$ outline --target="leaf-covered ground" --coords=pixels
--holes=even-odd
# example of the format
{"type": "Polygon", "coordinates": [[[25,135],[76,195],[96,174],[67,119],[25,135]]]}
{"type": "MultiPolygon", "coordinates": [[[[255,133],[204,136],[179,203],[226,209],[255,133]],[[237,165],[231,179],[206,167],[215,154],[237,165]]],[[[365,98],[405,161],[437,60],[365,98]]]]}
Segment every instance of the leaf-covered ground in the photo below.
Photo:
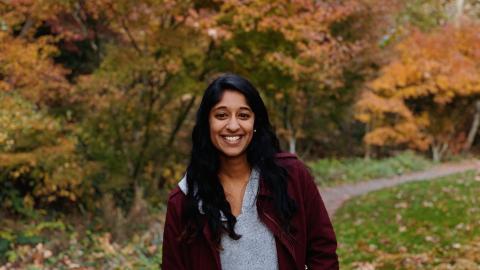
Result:
{"type": "Polygon", "coordinates": [[[342,269],[480,269],[480,175],[472,171],[426,182],[410,183],[393,188],[370,193],[347,202],[337,213],[334,220],[334,224],[339,243],[339,253],[342,269]]]}
{"type": "Polygon", "coordinates": [[[150,213],[145,222],[139,221],[143,228],[131,228],[139,224],[116,224],[105,229],[105,223],[97,223],[102,220],[86,221],[78,220],[78,217],[60,217],[49,221],[43,216],[41,220],[17,221],[9,219],[0,220],[0,270],[24,269],[29,270],[56,270],[71,269],[82,270],[105,269],[117,269],[122,270],[133,269],[156,270],[160,269],[161,257],[161,250],[163,213],[150,213]]]}

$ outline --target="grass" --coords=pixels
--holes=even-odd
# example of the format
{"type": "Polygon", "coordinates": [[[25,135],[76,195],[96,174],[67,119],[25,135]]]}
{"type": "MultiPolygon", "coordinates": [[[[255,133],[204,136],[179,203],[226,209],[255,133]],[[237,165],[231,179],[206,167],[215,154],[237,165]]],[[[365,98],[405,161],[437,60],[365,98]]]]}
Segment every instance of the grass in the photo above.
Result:
{"type": "Polygon", "coordinates": [[[342,269],[480,269],[480,196],[480,176],[471,171],[465,173],[424,182],[409,183],[393,188],[370,193],[347,202],[337,213],[334,219],[334,225],[339,243],[339,253],[342,269]]]}
{"type": "Polygon", "coordinates": [[[383,177],[389,177],[409,172],[418,171],[423,170],[435,164],[426,158],[418,155],[411,151],[406,151],[396,156],[379,160],[359,158],[333,159],[323,159],[309,163],[316,180],[319,185],[324,186],[333,186],[346,183],[351,183],[378,178],[383,177]]]}

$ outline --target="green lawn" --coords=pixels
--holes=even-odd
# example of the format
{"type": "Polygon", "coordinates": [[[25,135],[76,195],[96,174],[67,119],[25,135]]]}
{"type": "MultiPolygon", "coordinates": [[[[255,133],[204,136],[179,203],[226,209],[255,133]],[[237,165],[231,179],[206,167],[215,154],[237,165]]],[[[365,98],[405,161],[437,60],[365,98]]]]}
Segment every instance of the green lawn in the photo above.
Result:
{"type": "Polygon", "coordinates": [[[433,165],[432,161],[411,151],[407,151],[392,157],[379,160],[373,159],[356,158],[336,159],[322,159],[308,164],[312,171],[318,184],[322,186],[330,186],[367,180],[383,177],[389,177],[409,172],[423,170],[433,165]]]}
{"type": "Polygon", "coordinates": [[[393,188],[370,193],[347,202],[337,213],[334,219],[334,225],[339,243],[339,253],[342,269],[480,269],[480,176],[472,172],[468,172],[431,181],[412,183],[406,184],[393,188]]]}

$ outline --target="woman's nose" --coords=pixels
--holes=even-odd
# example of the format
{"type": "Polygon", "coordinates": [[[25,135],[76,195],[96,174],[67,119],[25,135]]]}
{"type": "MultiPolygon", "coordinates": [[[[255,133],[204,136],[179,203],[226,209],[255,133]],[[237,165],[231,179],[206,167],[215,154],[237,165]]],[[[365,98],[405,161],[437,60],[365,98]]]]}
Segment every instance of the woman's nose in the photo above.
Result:
{"type": "Polygon", "coordinates": [[[240,127],[239,122],[238,124],[238,119],[235,118],[237,117],[232,117],[227,124],[226,128],[231,131],[235,131],[239,129],[240,127]]]}

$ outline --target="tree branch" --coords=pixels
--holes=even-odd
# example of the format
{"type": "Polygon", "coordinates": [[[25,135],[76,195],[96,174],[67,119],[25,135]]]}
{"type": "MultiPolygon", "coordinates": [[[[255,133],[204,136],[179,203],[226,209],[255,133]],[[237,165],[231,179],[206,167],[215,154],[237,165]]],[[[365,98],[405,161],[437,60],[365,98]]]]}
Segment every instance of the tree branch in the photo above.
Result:
{"type": "Polygon", "coordinates": [[[126,33],[131,43],[136,51],[141,55],[143,55],[143,51],[140,48],[137,42],[133,36],[125,21],[125,20],[122,15],[119,15],[112,5],[113,4],[110,4],[108,5],[112,12],[118,16],[120,21],[120,23],[123,29],[126,33]]]}
{"type": "Polygon", "coordinates": [[[35,21],[32,17],[28,17],[24,25],[23,25],[18,37],[23,38],[27,35],[28,31],[33,26],[35,21]]]}
{"type": "Polygon", "coordinates": [[[10,5],[11,4],[11,0],[0,0],[0,4],[6,5],[10,5]]]}
{"type": "Polygon", "coordinates": [[[131,33],[130,30],[126,24],[124,18],[120,19],[121,24],[123,28],[130,40],[130,41],[137,52],[141,55],[143,55],[143,52],[138,45],[137,41],[135,39],[131,33]]]}
{"type": "Polygon", "coordinates": [[[176,135],[180,129],[189,113],[191,110],[195,102],[196,98],[195,96],[192,96],[188,102],[186,106],[181,106],[186,108],[183,111],[178,114],[177,119],[175,123],[175,125],[170,134],[167,144],[167,146],[172,146],[175,139],[176,135]]]}

